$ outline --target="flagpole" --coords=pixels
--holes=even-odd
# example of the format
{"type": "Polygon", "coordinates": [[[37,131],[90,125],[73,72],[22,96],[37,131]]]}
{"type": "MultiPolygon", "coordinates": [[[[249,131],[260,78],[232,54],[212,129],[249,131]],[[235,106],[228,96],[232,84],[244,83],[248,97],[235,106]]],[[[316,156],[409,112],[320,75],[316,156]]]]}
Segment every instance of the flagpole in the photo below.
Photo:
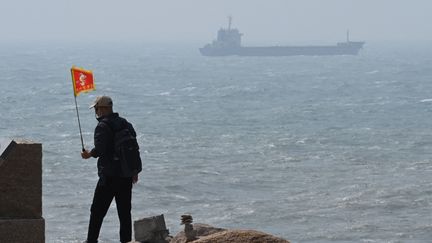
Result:
{"type": "Polygon", "coordinates": [[[75,104],[76,108],[76,110],[78,121],[79,129],[80,133],[80,137],[82,146],[82,151],[85,151],[83,140],[82,132],[81,128],[79,115],[77,103],[76,96],[74,95],[75,104]]]}
{"type": "Polygon", "coordinates": [[[76,111],[78,122],[80,134],[80,136],[82,147],[82,151],[85,151],[83,140],[82,131],[80,123],[80,121],[78,109],[76,95],[77,97],[75,90],[75,82],[72,69],[71,68],[71,72],[73,87],[74,98],[76,109],[76,111]]]}

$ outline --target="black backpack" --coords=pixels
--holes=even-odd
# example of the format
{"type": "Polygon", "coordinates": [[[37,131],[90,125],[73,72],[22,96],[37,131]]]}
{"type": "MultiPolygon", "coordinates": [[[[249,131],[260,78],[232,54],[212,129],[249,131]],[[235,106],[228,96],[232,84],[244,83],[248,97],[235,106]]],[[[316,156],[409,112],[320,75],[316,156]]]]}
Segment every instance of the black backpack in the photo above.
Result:
{"type": "Polygon", "coordinates": [[[114,168],[120,168],[122,177],[131,177],[138,174],[142,169],[142,162],[140,157],[139,146],[134,133],[131,129],[133,129],[131,124],[125,120],[121,118],[121,122],[112,122],[105,120],[101,120],[108,125],[113,133],[113,137],[114,153],[113,158],[114,168]]]}

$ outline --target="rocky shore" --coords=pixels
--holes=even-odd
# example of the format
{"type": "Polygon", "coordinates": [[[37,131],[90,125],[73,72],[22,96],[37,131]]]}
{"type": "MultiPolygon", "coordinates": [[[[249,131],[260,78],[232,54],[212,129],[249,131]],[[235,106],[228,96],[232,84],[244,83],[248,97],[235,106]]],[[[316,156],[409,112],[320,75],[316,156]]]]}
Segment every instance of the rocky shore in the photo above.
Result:
{"type": "Polygon", "coordinates": [[[169,241],[169,243],[184,243],[188,242],[197,243],[289,243],[289,241],[263,232],[252,230],[234,229],[230,229],[216,228],[212,226],[204,224],[194,224],[194,228],[196,231],[196,239],[189,242],[184,232],[179,232],[174,238],[169,241]]]}
{"type": "Polygon", "coordinates": [[[289,243],[289,241],[260,231],[244,229],[227,229],[215,227],[207,224],[196,223],[192,224],[193,220],[191,215],[181,215],[181,224],[185,226],[183,231],[179,232],[173,237],[169,235],[169,232],[166,228],[163,215],[138,220],[134,223],[136,243],[216,243],[289,243]]]}

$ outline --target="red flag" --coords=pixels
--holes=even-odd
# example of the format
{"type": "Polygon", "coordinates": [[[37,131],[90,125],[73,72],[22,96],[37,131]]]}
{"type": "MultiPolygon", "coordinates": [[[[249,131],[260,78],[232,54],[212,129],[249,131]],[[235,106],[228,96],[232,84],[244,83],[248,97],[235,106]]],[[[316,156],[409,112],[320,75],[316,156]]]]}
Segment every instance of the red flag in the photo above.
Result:
{"type": "Polygon", "coordinates": [[[88,70],[87,70],[73,66],[71,70],[74,92],[75,97],[79,95],[82,92],[88,92],[94,90],[95,90],[94,79],[92,71],[88,70]]]}

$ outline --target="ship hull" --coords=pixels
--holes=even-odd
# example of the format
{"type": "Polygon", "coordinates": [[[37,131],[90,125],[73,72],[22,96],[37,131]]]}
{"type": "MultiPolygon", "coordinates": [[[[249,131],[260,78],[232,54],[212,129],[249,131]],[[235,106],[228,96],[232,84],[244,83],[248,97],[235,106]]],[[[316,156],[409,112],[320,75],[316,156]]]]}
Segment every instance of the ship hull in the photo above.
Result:
{"type": "Polygon", "coordinates": [[[359,51],[363,46],[364,42],[348,42],[346,43],[339,43],[333,46],[284,46],[262,47],[235,47],[227,48],[215,47],[208,45],[200,49],[201,54],[205,56],[228,56],[232,55],[243,56],[296,56],[300,55],[309,56],[342,55],[357,55],[359,51]]]}

